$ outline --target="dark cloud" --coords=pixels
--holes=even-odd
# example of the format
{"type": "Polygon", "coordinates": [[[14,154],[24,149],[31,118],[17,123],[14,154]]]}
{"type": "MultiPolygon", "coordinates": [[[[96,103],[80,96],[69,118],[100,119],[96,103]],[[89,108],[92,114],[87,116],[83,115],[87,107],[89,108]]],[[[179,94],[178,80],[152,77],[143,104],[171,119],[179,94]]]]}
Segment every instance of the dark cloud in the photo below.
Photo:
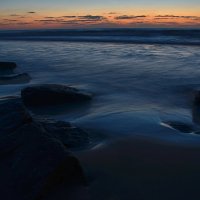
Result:
{"type": "Polygon", "coordinates": [[[154,19],[161,20],[170,19],[172,18],[166,17],[155,17],[154,19]]]}
{"type": "Polygon", "coordinates": [[[155,19],[178,19],[176,18],[185,19],[200,20],[200,17],[198,16],[186,16],[172,15],[157,15],[156,14],[155,19]]]}
{"type": "Polygon", "coordinates": [[[0,23],[1,26],[6,26],[10,24],[7,23],[0,23]]]}
{"type": "Polygon", "coordinates": [[[140,15],[136,16],[132,15],[123,15],[115,17],[116,20],[121,20],[134,19],[141,18],[145,18],[148,16],[144,15],[140,15]]]}
{"type": "Polygon", "coordinates": [[[144,24],[144,22],[136,22],[136,24],[144,24]]]}
{"type": "Polygon", "coordinates": [[[56,17],[47,17],[49,16],[43,18],[50,19],[54,19],[56,17]]]}
{"type": "Polygon", "coordinates": [[[35,14],[37,12],[32,11],[30,11],[26,13],[30,14],[35,14]]]}
{"type": "Polygon", "coordinates": [[[116,12],[110,12],[107,14],[112,15],[114,15],[118,13],[116,12]]]}
{"type": "Polygon", "coordinates": [[[80,24],[87,23],[97,23],[103,21],[105,21],[107,18],[103,16],[97,15],[85,15],[81,16],[69,15],[65,15],[67,16],[53,17],[46,17],[43,19],[39,21],[44,21],[42,22],[49,20],[47,21],[51,20],[58,23],[65,24],[75,24],[82,23],[80,24]]]}
{"type": "Polygon", "coordinates": [[[12,19],[14,20],[11,19],[7,21],[14,22],[19,21],[17,20],[16,20],[12,19]]]}
{"type": "Polygon", "coordinates": [[[57,22],[57,20],[51,19],[41,19],[39,20],[35,20],[33,21],[42,22],[57,22]]]}
{"type": "Polygon", "coordinates": [[[181,16],[171,15],[157,15],[154,17],[158,18],[156,17],[163,18],[179,18],[181,16]]]}
{"type": "Polygon", "coordinates": [[[64,19],[49,18],[45,19],[43,19],[33,20],[36,22],[40,22],[46,24],[58,24],[66,21],[62,20],[64,19]]]}
{"type": "Polygon", "coordinates": [[[63,24],[76,25],[80,24],[79,25],[97,24],[100,23],[107,20],[106,19],[106,18],[102,16],[84,15],[86,16],[80,16],[68,17],[71,18],[75,18],[71,20],[62,20],[64,19],[60,20],[62,19],[55,21],[58,23],[63,24]]]}
{"type": "Polygon", "coordinates": [[[60,24],[71,25],[76,25],[81,24],[77,21],[75,20],[71,20],[67,21],[61,21],[60,24]]]}
{"type": "Polygon", "coordinates": [[[21,22],[17,23],[17,25],[30,25],[32,23],[24,22],[21,22]]]}
{"type": "Polygon", "coordinates": [[[98,16],[90,15],[87,15],[83,16],[78,16],[79,19],[87,20],[92,21],[90,20],[95,21],[101,21],[107,19],[103,16],[98,16]]]}
{"type": "Polygon", "coordinates": [[[12,14],[9,16],[16,17],[20,17],[21,15],[16,14],[12,14]]]}
{"type": "Polygon", "coordinates": [[[102,21],[97,20],[93,20],[87,19],[89,20],[85,19],[82,19],[78,20],[73,20],[80,23],[97,23],[102,21]]]}
{"type": "Polygon", "coordinates": [[[62,18],[76,18],[76,16],[62,16],[62,18]]]}
{"type": "Polygon", "coordinates": [[[19,20],[13,19],[3,19],[3,21],[11,22],[15,22],[19,20]]]}

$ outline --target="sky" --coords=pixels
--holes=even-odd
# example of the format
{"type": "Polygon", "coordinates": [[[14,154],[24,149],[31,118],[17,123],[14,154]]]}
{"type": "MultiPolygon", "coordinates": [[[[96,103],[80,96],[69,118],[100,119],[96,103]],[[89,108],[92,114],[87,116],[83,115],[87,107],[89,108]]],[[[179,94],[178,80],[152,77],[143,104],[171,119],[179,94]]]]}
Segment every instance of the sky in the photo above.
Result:
{"type": "Polygon", "coordinates": [[[0,29],[36,29],[45,28],[43,29],[52,28],[112,28],[125,27],[130,28],[159,27],[187,27],[200,28],[200,0],[70,0],[0,0],[0,29]]]}

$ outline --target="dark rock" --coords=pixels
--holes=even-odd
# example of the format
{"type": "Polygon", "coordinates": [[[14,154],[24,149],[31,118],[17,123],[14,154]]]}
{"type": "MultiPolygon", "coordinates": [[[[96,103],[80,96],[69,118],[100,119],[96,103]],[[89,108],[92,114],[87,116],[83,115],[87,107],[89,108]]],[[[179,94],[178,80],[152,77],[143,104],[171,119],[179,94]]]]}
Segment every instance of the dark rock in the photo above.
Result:
{"type": "Polygon", "coordinates": [[[194,123],[199,124],[200,124],[200,106],[199,106],[195,104],[192,106],[192,119],[194,123]]]}
{"type": "Polygon", "coordinates": [[[86,185],[86,180],[84,174],[78,160],[69,152],[64,144],[63,145],[61,134],[64,134],[63,128],[66,134],[71,131],[71,125],[63,122],[50,122],[47,120],[35,120],[26,109],[19,98],[15,98],[7,99],[5,98],[0,100],[0,189],[0,193],[1,199],[8,200],[37,200],[42,199],[51,191],[63,185],[73,187],[71,186],[86,185]],[[59,134],[57,137],[53,130],[54,130],[59,134]],[[59,129],[61,126],[61,132],[59,129]]]}
{"type": "Polygon", "coordinates": [[[193,105],[194,105],[197,106],[195,105],[200,105],[200,91],[195,91],[194,94],[194,98],[193,105]]]}
{"type": "Polygon", "coordinates": [[[1,85],[10,84],[20,84],[27,83],[31,80],[30,76],[26,73],[19,73],[21,74],[8,75],[0,76],[0,83],[1,85]]]}
{"type": "Polygon", "coordinates": [[[89,146],[91,142],[91,138],[90,138],[88,133],[79,128],[76,127],[72,125],[68,122],[58,121],[47,119],[37,119],[37,120],[42,126],[52,137],[57,139],[63,143],[66,147],[71,148],[81,148],[87,146],[89,146]]]}
{"type": "Polygon", "coordinates": [[[190,124],[187,124],[183,122],[175,121],[169,121],[165,122],[162,122],[172,128],[184,133],[192,133],[194,131],[194,127],[190,124]]]}
{"type": "Polygon", "coordinates": [[[16,68],[17,67],[16,63],[12,62],[0,62],[0,70],[12,70],[16,68]]]}
{"type": "Polygon", "coordinates": [[[65,148],[61,142],[50,137],[48,135],[45,131],[38,127],[34,123],[30,123],[4,137],[1,136],[0,149],[5,153],[0,155],[0,184],[1,190],[0,194],[2,199],[28,200],[37,199],[42,199],[42,197],[48,194],[48,192],[62,184],[70,185],[83,185],[86,183],[84,174],[78,160],[65,148]],[[6,151],[8,146],[13,147],[6,151]]]}
{"type": "Polygon", "coordinates": [[[192,118],[194,123],[199,124],[200,124],[200,91],[196,91],[194,97],[194,99],[192,107],[192,118]]]}
{"type": "Polygon", "coordinates": [[[14,97],[10,97],[8,98],[1,98],[0,101],[0,135],[4,134],[17,130],[17,128],[18,128],[31,121],[32,119],[32,118],[27,110],[24,106],[20,98],[14,97]]]}
{"type": "Polygon", "coordinates": [[[62,104],[79,102],[79,103],[91,100],[92,96],[93,95],[83,92],[82,92],[77,89],[65,85],[51,84],[45,84],[41,85],[31,86],[26,88],[21,91],[21,94],[24,104],[30,106],[53,105],[62,104]]]}

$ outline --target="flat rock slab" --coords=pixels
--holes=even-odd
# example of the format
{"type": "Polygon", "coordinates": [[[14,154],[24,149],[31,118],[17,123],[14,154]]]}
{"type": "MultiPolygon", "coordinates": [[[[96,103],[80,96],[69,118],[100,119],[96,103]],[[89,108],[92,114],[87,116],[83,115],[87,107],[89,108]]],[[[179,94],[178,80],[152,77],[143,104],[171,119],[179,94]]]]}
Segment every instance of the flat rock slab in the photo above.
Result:
{"type": "MultiPolygon", "coordinates": [[[[72,126],[68,123],[37,119],[37,120],[34,119],[24,106],[20,98],[5,98],[0,100],[0,193],[1,199],[8,200],[37,200],[42,199],[56,188],[60,188],[63,184],[66,188],[68,184],[71,188],[73,186],[86,185],[86,180],[79,162],[69,151],[66,147],[65,143],[67,143],[67,138],[74,138],[74,135],[78,134],[78,128],[75,134],[72,130],[72,126]],[[69,136],[64,137],[65,134],[69,136]]],[[[79,132],[79,137],[81,137],[82,132],[79,132]]],[[[80,145],[79,141],[76,145],[80,145]]],[[[86,137],[84,132],[84,138],[86,137]]]]}
{"type": "Polygon", "coordinates": [[[31,78],[29,75],[30,74],[25,73],[22,73],[18,74],[8,75],[0,76],[0,85],[4,85],[15,84],[22,84],[30,82],[31,78]]]}
{"type": "Polygon", "coordinates": [[[92,99],[92,95],[88,93],[79,91],[78,89],[64,85],[52,84],[42,84],[44,85],[39,85],[31,86],[24,88],[21,92],[21,96],[25,105],[30,106],[37,106],[54,105],[72,103],[81,103],[86,102],[92,99]]]}

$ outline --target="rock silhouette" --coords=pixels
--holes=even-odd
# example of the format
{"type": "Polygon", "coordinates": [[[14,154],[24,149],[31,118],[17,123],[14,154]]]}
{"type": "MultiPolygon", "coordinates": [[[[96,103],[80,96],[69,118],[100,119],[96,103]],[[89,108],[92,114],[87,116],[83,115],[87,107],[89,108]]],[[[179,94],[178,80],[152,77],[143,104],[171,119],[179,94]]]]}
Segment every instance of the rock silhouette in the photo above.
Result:
{"type": "Polygon", "coordinates": [[[54,105],[70,103],[74,103],[76,102],[81,103],[86,102],[92,99],[92,95],[88,93],[79,91],[78,89],[64,85],[52,84],[44,84],[40,85],[31,86],[24,88],[21,92],[21,96],[25,105],[30,106],[37,106],[54,105]]]}

